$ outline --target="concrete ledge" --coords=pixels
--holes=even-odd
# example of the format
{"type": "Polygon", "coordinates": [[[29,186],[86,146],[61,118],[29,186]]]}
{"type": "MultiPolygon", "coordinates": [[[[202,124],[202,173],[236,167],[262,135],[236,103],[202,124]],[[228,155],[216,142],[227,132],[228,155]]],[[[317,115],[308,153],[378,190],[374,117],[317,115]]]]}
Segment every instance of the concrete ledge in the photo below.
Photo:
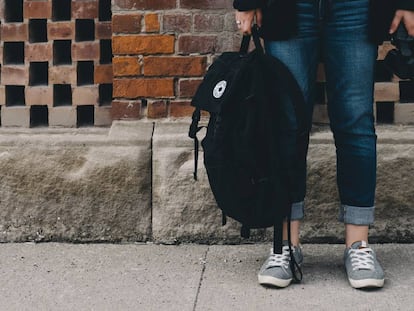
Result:
{"type": "MultiPolygon", "coordinates": [[[[240,242],[239,225],[233,221],[224,227],[221,226],[221,214],[217,208],[209,187],[206,173],[202,163],[203,153],[200,146],[200,159],[198,173],[199,179],[196,183],[192,178],[193,166],[193,143],[187,138],[188,123],[161,123],[156,125],[154,134],[153,187],[153,236],[156,241],[170,243],[179,241],[192,242],[213,242],[236,243],[240,242]]],[[[378,169],[376,223],[371,230],[371,240],[385,242],[397,241],[402,242],[414,241],[414,127],[380,126],[378,130],[378,169]]],[[[343,238],[343,225],[337,221],[339,203],[336,182],[336,158],[332,135],[326,128],[320,128],[312,134],[308,160],[308,190],[306,202],[306,218],[302,228],[302,241],[307,242],[341,242],[343,238]]],[[[253,235],[253,240],[272,240],[272,230],[257,230],[253,235]]],[[[205,133],[200,133],[199,138],[203,137],[205,133]]]]}
{"type": "Polygon", "coordinates": [[[119,123],[115,122],[111,129],[41,130],[1,129],[0,136],[0,242],[21,241],[77,241],[81,242],[102,241],[126,241],[149,240],[151,232],[151,163],[151,140],[153,128],[153,123],[119,123]]]}
{"type": "MultiPolygon", "coordinates": [[[[163,243],[191,242],[214,243],[240,243],[239,224],[230,220],[228,225],[221,227],[221,216],[210,190],[202,161],[203,154],[201,149],[197,181],[193,181],[193,143],[187,136],[189,119],[178,122],[166,121],[154,123],[143,121],[114,122],[110,129],[89,128],[85,129],[0,129],[0,242],[31,241],[113,242],[128,241],[153,241],[163,243]]],[[[371,231],[371,240],[379,242],[414,242],[414,127],[378,127],[378,176],[376,222],[371,231]]],[[[309,153],[309,168],[306,219],[303,224],[302,237],[303,242],[341,242],[343,235],[343,226],[336,220],[339,206],[335,173],[335,149],[330,132],[323,128],[313,132],[309,153]]],[[[254,231],[252,241],[267,241],[271,239],[271,229],[254,231]]]]}

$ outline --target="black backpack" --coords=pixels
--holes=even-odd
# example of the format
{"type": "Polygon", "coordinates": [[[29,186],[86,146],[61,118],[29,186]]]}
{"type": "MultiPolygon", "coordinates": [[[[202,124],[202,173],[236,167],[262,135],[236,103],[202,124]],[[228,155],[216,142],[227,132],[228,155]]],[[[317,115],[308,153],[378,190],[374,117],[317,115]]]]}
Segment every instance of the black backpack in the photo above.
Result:
{"type": "Polygon", "coordinates": [[[207,72],[192,101],[195,108],[188,136],[194,139],[195,147],[195,167],[194,178],[197,179],[197,168],[199,144],[196,134],[203,127],[199,125],[201,110],[209,112],[210,116],[206,135],[201,143],[204,151],[204,163],[211,188],[218,205],[223,214],[223,226],[228,216],[242,223],[241,236],[248,238],[251,228],[264,228],[274,226],[274,253],[282,253],[282,227],[284,219],[289,221],[293,194],[293,184],[296,179],[295,160],[303,150],[301,142],[306,141],[308,130],[305,126],[304,113],[305,105],[302,93],[294,77],[283,63],[277,59],[264,53],[255,26],[252,31],[255,48],[251,53],[247,52],[251,36],[243,36],[240,52],[225,52],[214,61],[207,72]]]}

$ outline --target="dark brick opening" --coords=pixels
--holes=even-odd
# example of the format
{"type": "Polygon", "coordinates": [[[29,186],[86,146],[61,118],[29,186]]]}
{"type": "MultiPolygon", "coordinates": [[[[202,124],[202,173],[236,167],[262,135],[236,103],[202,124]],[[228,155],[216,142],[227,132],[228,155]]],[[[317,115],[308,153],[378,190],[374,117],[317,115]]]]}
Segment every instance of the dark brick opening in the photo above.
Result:
{"type": "Polygon", "coordinates": [[[112,40],[100,40],[100,64],[108,64],[112,63],[112,40]]]}
{"type": "Polygon", "coordinates": [[[48,107],[46,106],[31,106],[30,113],[30,126],[32,127],[47,126],[49,125],[48,114],[48,107]]]}
{"type": "Polygon", "coordinates": [[[25,106],[25,87],[23,86],[12,86],[8,85],[10,86],[5,86],[6,100],[6,106],[25,106]]]}
{"type": "Polygon", "coordinates": [[[7,65],[8,64],[24,64],[24,59],[25,55],[24,50],[24,42],[4,42],[3,53],[3,64],[7,65]]]}
{"type": "Polygon", "coordinates": [[[375,75],[374,75],[376,83],[377,82],[387,82],[391,81],[393,75],[391,71],[385,66],[385,62],[382,60],[378,60],[380,61],[376,61],[375,68],[375,75]]]}
{"type": "Polygon", "coordinates": [[[76,31],[75,40],[80,42],[81,41],[94,41],[95,39],[95,24],[94,20],[88,19],[77,19],[75,25],[76,31]]]}
{"type": "Polygon", "coordinates": [[[376,105],[376,122],[382,124],[392,124],[394,121],[394,102],[377,102],[376,105]]]}
{"type": "Polygon", "coordinates": [[[71,0],[52,0],[52,20],[55,21],[63,21],[70,20],[71,18],[71,0]]]}
{"type": "Polygon", "coordinates": [[[72,64],[71,47],[71,41],[69,40],[55,40],[53,44],[53,64],[56,65],[62,65],[66,64],[68,65],[72,64]]]}
{"type": "Polygon", "coordinates": [[[111,0],[99,0],[99,21],[111,21],[112,17],[111,4],[111,0]]]}
{"type": "Polygon", "coordinates": [[[400,81],[399,85],[400,91],[400,102],[403,103],[414,103],[414,81],[400,81]]]}
{"type": "Polygon", "coordinates": [[[36,42],[47,42],[47,20],[45,19],[33,19],[29,20],[29,42],[33,43],[36,42]]]}
{"type": "Polygon", "coordinates": [[[77,126],[79,127],[92,126],[94,125],[94,106],[92,105],[87,105],[85,106],[78,106],[77,109],[77,126]]]}
{"type": "Polygon", "coordinates": [[[43,85],[48,85],[48,62],[32,62],[30,63],[29,74],[29,84],[30,86],[43,85]]]}
{"type": "Polygon", "coordinates": [[[57,84],[53,86],[53,106],[57,107],[58,106],[71,106],[72,104],[72,89],[71,85],[65,84],[57,84]]]}
{"type": "Polygon", "coordinates": [[[112,84],[103,84],[99,85],[99,104],[102,106],[110,106],[112,102],[113,86],[112,84]]]}
{"type": "Polygon", "coordinates": [[[23,22],[23,0],[5,0],[4,5],[4,14],[5,22],[23,22]]]}
{"type": "Polygon", "coordinates": [[[87,85],[94,84],[94,62],[92,61],[79,61],[77,64],[77,84],[78,86],[83,85],[87,85]]]}

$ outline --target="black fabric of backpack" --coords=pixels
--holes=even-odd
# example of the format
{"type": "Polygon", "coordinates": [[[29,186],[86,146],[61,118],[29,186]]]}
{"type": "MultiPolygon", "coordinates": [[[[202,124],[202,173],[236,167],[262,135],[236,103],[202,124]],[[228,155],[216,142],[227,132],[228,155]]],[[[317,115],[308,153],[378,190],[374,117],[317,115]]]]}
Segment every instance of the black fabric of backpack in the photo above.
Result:
{"type": "Polygon", "coordinates": [[[241,235],[249,238],[250,228],[264,228],[274,226],[274,253],[282,253],[282,223],[287,219],[290,225],[290,215],[293,193],[293,184],[296,180],[295,159],[299,156],[300,142],[305,140],[308,130],[305,126],[304,113],[305,106],[302,93],[294,77],[283,63],[277,59],[264,53],[258,35],[256,26],[252,31],[256,49],[251,52],[247,52],[251,36],[244,36],[240,52],[225,52],[214,61],[207,72],[192,101],[192,105],[196,107],[188,135],[195,141],[195,167],[194,178],[197,179],[197,169],[199,144],[196,134],[203,127],[198,125],[201,110],[208,111],[210,116],[206,134],[201,143],[204,153],[204,162],[210,185],[218,206],[223,211],[223,226],[226,222],[226,215],[242,223],[241,235]]]}

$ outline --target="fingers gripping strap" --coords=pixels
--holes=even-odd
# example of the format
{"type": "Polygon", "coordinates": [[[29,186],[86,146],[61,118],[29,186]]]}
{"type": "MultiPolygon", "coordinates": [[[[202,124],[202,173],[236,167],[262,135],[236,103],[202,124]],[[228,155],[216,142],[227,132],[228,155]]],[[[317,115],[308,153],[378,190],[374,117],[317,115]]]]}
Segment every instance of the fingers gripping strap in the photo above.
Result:
{"type": "Polygon", "coordinates": [[[242,41],[240,49],[240,54],[246,54],[248,53],[249,45],[252,37],[254,42],[256,50],[262,54],[264,53],[264,52],[260,39],[258,31],[258,26],[253,24],[251,32],[251,35],[244,35],[242,41]]]}

